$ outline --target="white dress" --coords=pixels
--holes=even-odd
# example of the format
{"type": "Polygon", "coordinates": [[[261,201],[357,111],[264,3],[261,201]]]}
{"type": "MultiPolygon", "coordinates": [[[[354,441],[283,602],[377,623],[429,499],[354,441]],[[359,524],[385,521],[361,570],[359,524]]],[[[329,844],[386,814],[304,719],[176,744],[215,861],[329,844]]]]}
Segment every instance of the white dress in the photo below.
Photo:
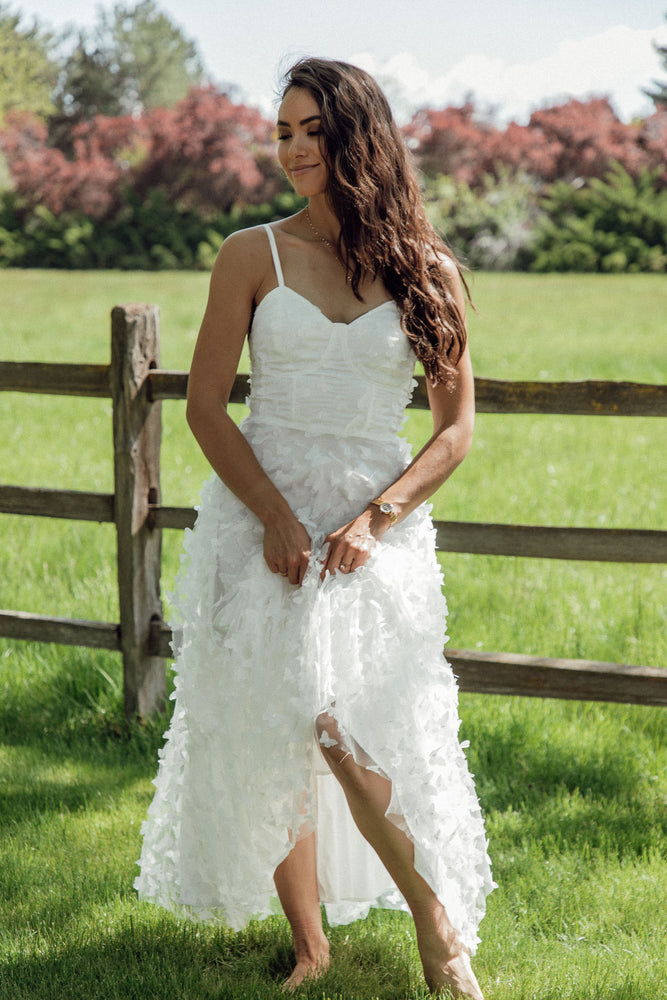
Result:
{"type": "Polygon", "coordinates": [[[389,875],[352,823],[343,794],[320,752],[314,722],[322,711],[330,713],[354,758],[391,779],[393,796],[387,814],[414,842],[416,867],[444,904],[464,943],[474,952],[487,893],[493,888],[482,816],[458,735],[457,684],[442,651],[447,610],[427,506],[421,506],[383,536],[365,566],[349,574],[318,579],[325,536],[351,519],[399,475],[410,460],[409,446],[397,436],[412,389],[414,360],[395,302],[385,302],[348,324],[331,322],[316,306],[284,284],[273,232],[266,227],[279,284],[257,306],[250,335],[251,377],[250,413],[241,428],[263,467],[311,536],[313,557],[301,588],[268,570],[262,555],[263,529],[258,519],[213,474],[204,486],[195,530],[188,531],[173,600],[176,668],[175,706],[145,824],[137,888],[141,898],[193,919],[223,922],[235,928],[280,910],[273,881],[274,870],[289,852],[298,833],[316,830],[320,892],[330,923],[346,923],[366,914],[370,906],[408,908],[389,875]]]}

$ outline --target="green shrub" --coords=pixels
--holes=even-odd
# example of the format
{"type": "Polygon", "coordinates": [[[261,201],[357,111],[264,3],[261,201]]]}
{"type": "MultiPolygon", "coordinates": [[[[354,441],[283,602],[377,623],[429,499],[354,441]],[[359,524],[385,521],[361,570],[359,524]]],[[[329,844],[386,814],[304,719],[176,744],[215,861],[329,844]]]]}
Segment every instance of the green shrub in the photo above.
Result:
{"type": "Polygon", "coordinates": [[[645,172],[635,180],[618,164],[609,172],[606,180],[594,179],[584,184],[570,184],[562,181],[556,182],[541,203],[546,214],[538,221],[531,271],[660,272],[667,270],[667,189],[660,190],[655,173],[645,172]]]}
{"type": "MultiPolygon", "coordinates": [[[[428,215],[450,246],[470,267],[487,270],[511,270],[599,272],[665,272],[667,268],[667,190],[659,190],[656,173],[645,172],[635,180],[618,164],[605,179],[578,183],[556,182],[541,199],[536,179],[506,169],[497,178],[486,174],[475,188],[444,175],[427,181],[424,193],[428,215]]],[[[112,218],[97,221],[80,214],[66,213],[56,216],[43,205],[27,210],[12,191],[0,195],[0,267],[22,267],[88,269],[210,269],[223,239],[236,230],[288,216],[303,207],[304,201],[292,192],[283,192],[268,203],[234,208],[230,213],[209,217],[171,203],[164,191],[153,189],[143,201],[127,190],[112,218]]]]}
{"type": "Polygon", "coordinates": [[[111,219],[94,220],[80,214],[66,213],[56,216],[42,205],[25,212],[13,193],[5,192],[0,198],[0,267],[22,267],[80,269],[127,269],[150,270],[173,269],[210,269],[223,239],[233,231],[290,215],[303,206],[304,201],[291,193],[280,194],[270,203],[239,208],[212,218],[205,218],[197,212],[172,205],[163,191],[153,190],[143,202],[132,192],[126,191],[119,209],[111,219]]]}
{"type": "Polygon", "coordinates": [[[532,256],[531,251],[536,223],[540,214],[538,184],[530,175],[514,172],[507,168],[501,170],[498,177],[486,174],[474,189],[464,182],[442,175],[427,182],[424,194],[429,218],[448,244],[468,266],[488,270],[510,270],[523,269],[532,256]]]}

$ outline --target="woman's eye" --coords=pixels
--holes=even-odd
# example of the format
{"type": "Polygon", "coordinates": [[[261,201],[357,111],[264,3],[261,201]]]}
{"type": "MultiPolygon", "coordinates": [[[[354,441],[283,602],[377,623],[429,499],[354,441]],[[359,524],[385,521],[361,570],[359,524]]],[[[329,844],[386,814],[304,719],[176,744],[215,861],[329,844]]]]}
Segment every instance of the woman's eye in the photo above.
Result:
{"type": "MultiPolygon", "coordinates": [[[[291,134],[277,134],[277,141],[283,141],[292,138],[291,134]]],[[[315,131],[310,131],[306,133],[308,137],[317,137],[322,135],[322,130],[317,130],[315,131]]]]}

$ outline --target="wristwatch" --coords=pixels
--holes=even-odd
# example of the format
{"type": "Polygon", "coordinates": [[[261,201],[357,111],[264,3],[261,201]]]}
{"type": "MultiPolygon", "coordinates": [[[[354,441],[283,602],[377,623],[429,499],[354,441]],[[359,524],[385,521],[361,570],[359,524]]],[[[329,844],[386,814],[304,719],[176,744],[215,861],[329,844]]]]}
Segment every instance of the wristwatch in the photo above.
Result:
{"type": "Polygon", "coordinates": [[[371,501],[371,505],[377,506],[382,514],[389,515],[390,523],[390,528],[397,521],[398,515],[392,503],[386,501],[379,497],[378,499],[371,501]]]}

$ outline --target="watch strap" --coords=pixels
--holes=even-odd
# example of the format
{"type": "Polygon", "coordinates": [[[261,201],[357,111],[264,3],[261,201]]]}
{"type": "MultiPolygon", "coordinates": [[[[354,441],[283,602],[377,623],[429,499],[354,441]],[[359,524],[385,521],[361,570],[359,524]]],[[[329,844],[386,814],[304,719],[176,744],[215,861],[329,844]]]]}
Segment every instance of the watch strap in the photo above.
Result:
{"type": "Polygon", "coordinates": [[[387,515],[390,520],[390,526],[393,526],[396,521],[397,521],[398,517],[393,505],[381,497],[371,501],[371,505],[378,507],[382,513],[387,515]]]}

